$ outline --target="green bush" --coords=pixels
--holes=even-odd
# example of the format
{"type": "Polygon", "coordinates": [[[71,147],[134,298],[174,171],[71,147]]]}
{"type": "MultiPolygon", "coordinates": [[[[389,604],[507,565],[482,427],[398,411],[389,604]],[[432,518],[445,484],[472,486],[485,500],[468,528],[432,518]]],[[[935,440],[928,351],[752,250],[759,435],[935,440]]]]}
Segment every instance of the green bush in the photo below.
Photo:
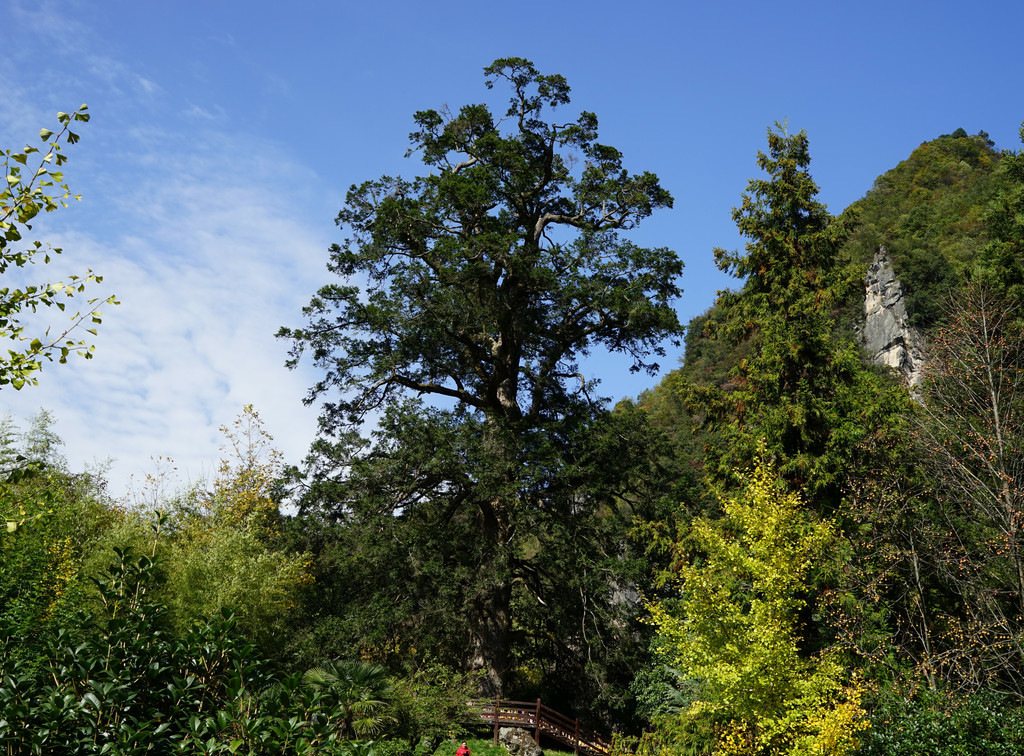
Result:
{"type": "MultiPolygon", "coordinates": [[[[76,623],[75,612],[90,601],[93,593],[82,575],[82,567],[96,534],[106,529],[113,516],[98,495],[98,482],[87,475],[73,475],[64,471],[27,464],[12,471],[3,472],[0,482],[0,513],[8,524],[0,533],[0,627],[6,627],[13,636],[28,639],[51,637],[62,627],[70,627],[76,623]]],[[[40,650],[40,643],[22,643],[12,651],[26,661],[42,663],[34,657],[40,650]]]]}
{"type": "Polygon", "coordinates": [[[296,675],[278,679],[236,631],[233,615],[227,610],[206,622],[195,624],[180,638],[171,634],[167,607],[155,600],[157,560],[117,549],[115,561],[97,583],[103,610],[93,615],[82,612],[74,625],[60,629],[36,658],[45,660],[41,665],[28,664],[16,650],[20,644],[15,635],[0,633],[0,749],[11,755],[118,754],[240,753],[255,754],[345,754],[373,756],[373,743],[343,739],[344,712],[296,675]]]}
{"type": "Polygon", "coordinates": [[[479,676],[454,672],[440,664],[425,664],[419,669],[401,676],[392,678],[387,711],[392,724],[387,733],[405,744],[405,753],[415,756],[422,751],[430,752],[446,739],[463,738],[469,733],[471,727],[480,725],[480,719],[466,707],[466,702],[473,698],[479,676]]]}
{"type": "Polygon", "coordinates": [[[863,736],[858,756],[967,756],[1014,756],[1024,752],[1024,707],[995,692],[986,691],[971,695],[947,697],[926,692],[910,698],[895,695],[884,697],[872,714],[871,730],[863,736]]]}

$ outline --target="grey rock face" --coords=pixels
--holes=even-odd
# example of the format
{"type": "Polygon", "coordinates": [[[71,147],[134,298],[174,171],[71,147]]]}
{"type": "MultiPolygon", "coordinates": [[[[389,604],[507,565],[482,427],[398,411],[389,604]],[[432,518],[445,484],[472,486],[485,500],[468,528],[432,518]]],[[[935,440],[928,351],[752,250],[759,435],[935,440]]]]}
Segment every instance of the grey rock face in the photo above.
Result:
{"type": "Polygon", "coordinates": [[[521,728],[501,727],[499,731],[499,741],[512,756],[543,756],[543,751],[535,742],[531,734],[521,728]]]}
{"type": "Polygon", "coordinates": [[[884,247],[880,247],[868,269],[866,277],[865,320],[862,335],[862,342],[873,362],[891,367],[899,371],[912,389],[920,381],[924,364],[924,338],[920,331],[908,322],[902,285],[896,276],[884,247]]]}

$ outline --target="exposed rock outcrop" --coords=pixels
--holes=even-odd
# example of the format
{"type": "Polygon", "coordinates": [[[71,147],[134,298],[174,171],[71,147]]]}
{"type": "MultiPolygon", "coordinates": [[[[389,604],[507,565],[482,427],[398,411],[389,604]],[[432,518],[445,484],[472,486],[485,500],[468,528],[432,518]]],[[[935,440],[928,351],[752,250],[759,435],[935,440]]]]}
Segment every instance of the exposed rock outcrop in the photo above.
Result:
{"type": "Polygon", "coordinates": [[[921,381],[924,362],[924,338],[922,332],[908,322],[902,285],[896,276],[884,247],[880,247],[868,269],[866,277],[865,320],[861,336],[863,345],[873,362],[891,367],[899,371],[911,388],[921,381]]]}
{"type": "Polygon", "coordinates": [[[532,735],[522,728],[502,727],[499,731],[499,741],[512,756],[543,756],[543,751],[535,742],[532,735]]]}

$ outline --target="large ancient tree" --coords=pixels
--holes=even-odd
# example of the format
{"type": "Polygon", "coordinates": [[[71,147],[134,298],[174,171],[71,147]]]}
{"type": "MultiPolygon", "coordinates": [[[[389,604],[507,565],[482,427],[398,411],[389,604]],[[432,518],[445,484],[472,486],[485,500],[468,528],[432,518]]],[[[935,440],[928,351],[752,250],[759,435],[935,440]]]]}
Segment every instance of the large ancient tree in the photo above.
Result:
{"type": "MultiPolygon", "coordinates": [[[[683,264],[670,249],[638,247],[620,236],[660,207],[671,207],[672,199],[653,173],[629,174],[617,149],[598,142],[597,119],[591,112],[559,120],[551,112],[569,103],[569,87],[561,75],[541,75],[530,61],[509,57],[485,68],[488,89],[499,82],[511,88],[510,106],[501,118],[484,105],[467,105],[457,113],[429,110],[416,113],[409,154],[418,154],[428,172],[412,179],[385,177],[352,187],[337,221],[351,236],[331,249],[330,269],[345,281],[323,287],[304,311],[309,324],[279,334],[292,340],[292,365],[307,351],[324,372],[307,399],[326,400],[315,470],[334,485],[318,488],[317,504],[349,522],[376,516],[386,529],[394,517],[421,522],[432,536],[451,534],[449,575],[462,569],[461,596],[470,668],[486,669],[492,690],[499,690],[508,673],[513,594],[522,589],[544,603],[575,574],[573,565],[544,564],[544,558],[573,541],[576,552],[601,527],[595,517],[601,501],[610,513],[626,487],[635,450],[630,422],[615,420],[578,361],[598,349],[629,355],[633,370],[654,371],[664,341],[682,330],[672,306],[683,264]],[[352,433],[371,418],[377,422],[372,441],[364,442],[352,433]]],[[[594,546],[593,561],[608,550],[594,546]]]]}

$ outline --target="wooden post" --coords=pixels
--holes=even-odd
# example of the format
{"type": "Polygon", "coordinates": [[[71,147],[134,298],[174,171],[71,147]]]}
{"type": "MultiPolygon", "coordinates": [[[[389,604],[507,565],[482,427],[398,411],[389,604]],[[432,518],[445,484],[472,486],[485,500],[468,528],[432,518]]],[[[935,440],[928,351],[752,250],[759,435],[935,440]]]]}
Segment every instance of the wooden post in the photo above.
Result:
{"type": "Polygon", "coordinates": [[[499,725],[499,710],[500,698],[496,697],[494,704],[493,715],[493,743],[496,747],[498,745],[499,725]]]}
{"type": "Polygon", "coordinates": [[[579,751],[580,739],[579,730],[580,732],[580,720],[577,718],[575,721],[574,751],[574,755],[578,756],[579,751]]]}
{"type": "Polygon", "coordinates": [[[541,699],[537,698],[536,707],[534,718],[535,734],[535,744],[539,745],[541,721],[541,699]]]}

